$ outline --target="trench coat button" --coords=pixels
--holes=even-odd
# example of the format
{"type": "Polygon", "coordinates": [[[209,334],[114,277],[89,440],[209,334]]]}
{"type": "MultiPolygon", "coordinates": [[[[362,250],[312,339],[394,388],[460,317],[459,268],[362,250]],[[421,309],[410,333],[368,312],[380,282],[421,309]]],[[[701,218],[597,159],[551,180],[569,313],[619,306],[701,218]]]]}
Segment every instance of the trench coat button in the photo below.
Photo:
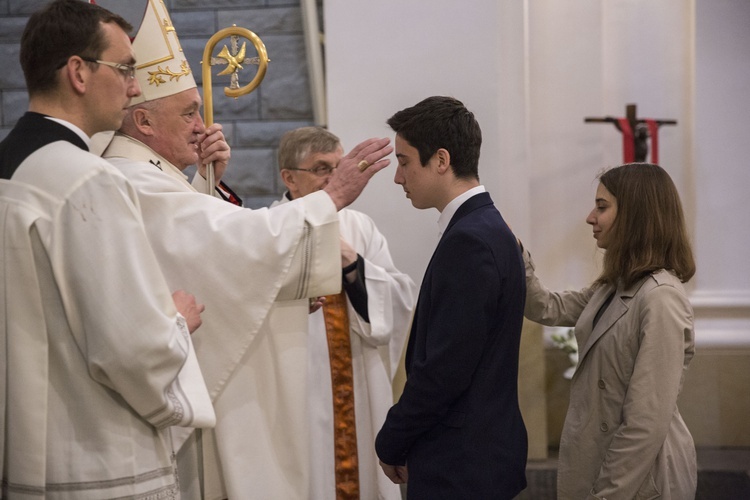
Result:
{"type": "Polygon", "coordinates": [[[605,389],[606,385],[604,381],[600,379],[598,382],[598,387],[601,389],[605,389]]]}
{"type": "Polygon", "coordinates": [[[608,426],[606,422],[602,422],[600,425],[600,430],[603,432],[607,432],[608,430],[608,426]]]}

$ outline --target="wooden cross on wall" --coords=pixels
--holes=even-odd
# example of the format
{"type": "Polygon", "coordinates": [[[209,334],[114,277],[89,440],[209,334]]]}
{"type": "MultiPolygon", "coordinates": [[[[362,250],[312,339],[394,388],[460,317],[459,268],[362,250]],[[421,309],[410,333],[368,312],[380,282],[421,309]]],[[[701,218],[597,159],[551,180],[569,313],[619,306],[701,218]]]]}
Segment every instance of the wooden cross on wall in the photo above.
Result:
{"type": "Polygon", "coordinates": [[[651,163],[658,164],[658,128],[662,125],[677,125],[677,120],[655,119],[637,119],[636,104],[627,104],[626,109],[626,114],[624,118],[607,117],[599,118],[590,117],[583,119],[587,123],[613,123],[618,130],[623,134],[623,163],[644,162],[648,154],[648,139],[651,138],[651,163]]]}

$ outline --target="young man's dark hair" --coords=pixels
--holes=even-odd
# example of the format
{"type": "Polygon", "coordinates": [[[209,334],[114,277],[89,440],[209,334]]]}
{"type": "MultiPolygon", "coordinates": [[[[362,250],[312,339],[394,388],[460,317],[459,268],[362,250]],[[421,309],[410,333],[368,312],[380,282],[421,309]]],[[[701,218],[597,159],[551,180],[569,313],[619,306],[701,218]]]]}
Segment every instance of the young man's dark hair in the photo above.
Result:
{"type": "Polygon", "coordinates": [[[454,173],[457,178],[478,178],[478,164],[482,139],[481,130],[473,114],[458,99],[442,96],[432,96],[409,108],[404,109],[394,114],[387,122],[389,126],[419,152],[420,162],[424,166],[438,149],[443,148],[449,152],[454,173]]]}
{"type": "Polygon", "coordinates": [[[78,0],[57,0],[31,15],[21,38],[20,60],[26,82],[28,92],[30,96],[52,90],[55,86],[57,77],[56,73],[68,60],[71,56],[77,55],[85,59],[99,59],[102,52],[107,48],[104,34],[100,27],[100,23],[115,23],[127,33],[132,30],[132,26],[121,17],[93,4],[78,0]]]}

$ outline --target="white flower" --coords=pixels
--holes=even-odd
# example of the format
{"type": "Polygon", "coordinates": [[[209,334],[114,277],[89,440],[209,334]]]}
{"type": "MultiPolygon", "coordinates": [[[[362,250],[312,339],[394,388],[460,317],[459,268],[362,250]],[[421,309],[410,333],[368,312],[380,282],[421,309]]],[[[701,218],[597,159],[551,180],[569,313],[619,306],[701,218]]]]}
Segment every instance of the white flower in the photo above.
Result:
{"type": "Polygon", "coordinates": [[[578,348],[576,339],[573,328],[569,328],[563,335],[553,334],[551,338],[555,345],[557,347],[565,352],[569,354],[578,352],[578,348]]]}
{"type": "Polygon", "coordinates": [[[563,335],[555,334],[551,335],[551,339],[556,347],[567,353],[572,366],[563,373],[563,377],[569,380],[572,378],[577,366],[578,360],[578,348],[574,330],[573,328],[569,328],[563,335]]]}

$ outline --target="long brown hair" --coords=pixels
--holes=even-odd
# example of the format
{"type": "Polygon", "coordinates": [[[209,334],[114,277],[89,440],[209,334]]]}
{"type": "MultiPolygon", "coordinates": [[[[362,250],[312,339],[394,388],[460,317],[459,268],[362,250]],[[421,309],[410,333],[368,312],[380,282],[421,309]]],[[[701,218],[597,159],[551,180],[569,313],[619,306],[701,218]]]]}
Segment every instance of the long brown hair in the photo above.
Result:
{"type": "Polygon", "coordinates": [[[671,271],[683,282],[687,282],[695,273],[695,263],[686,228],[684,216],[678,192],[671,178],[665,170],[657,165],[645,163],[631,163],[607,170],[598,176],[599,181],[617,199],[617,213],[612,227],[608,246],[604,256],[603,271],[595,283],[616,285],[619,281],[627,288],[646,275],[663,268],[671,271]]]}

